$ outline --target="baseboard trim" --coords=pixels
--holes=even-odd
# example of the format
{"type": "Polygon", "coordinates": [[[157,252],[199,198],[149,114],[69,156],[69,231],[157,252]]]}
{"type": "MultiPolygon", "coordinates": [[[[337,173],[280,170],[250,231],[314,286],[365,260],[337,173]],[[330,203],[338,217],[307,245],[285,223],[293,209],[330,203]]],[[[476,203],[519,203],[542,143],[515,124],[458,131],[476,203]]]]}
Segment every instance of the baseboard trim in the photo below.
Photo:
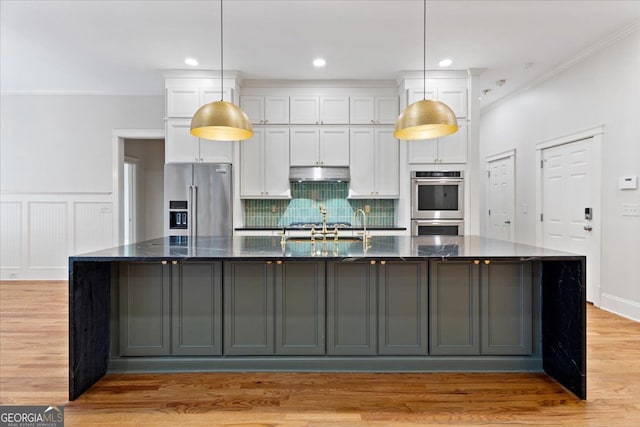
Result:
{"type": "Polygon", "coordinates": [[[599,308],[603,309],[610,312],[635,321],[640,322],[640,303],[628,299],[605,293],[603,293],[600,300],[601,304],[599,308]]]}

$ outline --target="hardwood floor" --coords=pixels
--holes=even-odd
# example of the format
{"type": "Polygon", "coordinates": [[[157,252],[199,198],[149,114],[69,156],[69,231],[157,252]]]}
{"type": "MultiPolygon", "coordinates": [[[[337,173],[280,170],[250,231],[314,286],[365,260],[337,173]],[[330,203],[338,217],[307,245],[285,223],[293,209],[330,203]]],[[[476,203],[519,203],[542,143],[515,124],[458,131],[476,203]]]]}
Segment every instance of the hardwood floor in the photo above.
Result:
{"type": "Polygon", "coordinates": [[[109,375],[74,402],[67,402],[68,372],[67,282],[0,282],[0,404],[65,404],[65,426],[113,425],[136,426],[346,426],[454,425],[530,425],[621,426],[637,425],[640,418],[640,323],[633,322],[592,307],[588,308],[588,401],[579,401],[552,380],[541,374],[340,374],[274,373],[109,375]]]}

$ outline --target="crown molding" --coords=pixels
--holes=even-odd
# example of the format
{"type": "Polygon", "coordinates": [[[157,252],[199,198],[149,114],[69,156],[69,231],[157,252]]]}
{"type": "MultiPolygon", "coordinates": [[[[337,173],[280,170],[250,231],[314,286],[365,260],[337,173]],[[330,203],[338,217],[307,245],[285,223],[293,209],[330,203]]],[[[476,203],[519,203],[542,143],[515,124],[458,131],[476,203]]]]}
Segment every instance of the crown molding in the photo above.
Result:
{"type": "Polygon", "coordinates": [[[332,88],[397,88],[397,83],[393,80],[334,80],[326,79],[322,80],[270,79],[248,79],[243,82],[242,88],[332,88]]]}
{"type": "Polygon", "coordinates": [[[62,95],[67,96],[164,96],[164,90],[85,90],[42,90],[36,89],[34,90],[0,90],[0,95],[49,95],[58,96],[62,95]]]}

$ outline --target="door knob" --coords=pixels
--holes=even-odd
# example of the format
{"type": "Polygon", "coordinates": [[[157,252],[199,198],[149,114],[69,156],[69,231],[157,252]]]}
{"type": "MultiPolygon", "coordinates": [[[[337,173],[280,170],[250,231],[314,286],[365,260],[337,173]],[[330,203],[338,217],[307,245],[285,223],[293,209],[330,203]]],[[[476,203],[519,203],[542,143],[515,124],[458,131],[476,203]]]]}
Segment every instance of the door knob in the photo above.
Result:
{"type": "Polygon", "coordinates": [[[509,220],[505,220],[504,222],[505,224],[509,224],[512,222],[509,220]]]}
{"type": "Polygon", "coordinates": [[[592,226],[590,225],[586,225],[582,228],[586,231],[592,231],[592,226]]]}

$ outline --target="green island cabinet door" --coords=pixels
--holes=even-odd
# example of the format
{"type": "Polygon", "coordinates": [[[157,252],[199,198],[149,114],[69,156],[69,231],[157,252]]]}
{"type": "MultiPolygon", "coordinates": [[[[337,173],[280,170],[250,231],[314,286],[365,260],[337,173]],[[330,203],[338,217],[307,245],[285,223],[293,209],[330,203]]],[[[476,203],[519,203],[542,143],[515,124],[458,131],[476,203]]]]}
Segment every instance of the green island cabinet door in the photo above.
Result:
{"type": "Polygon", "coordinates": [[[278,261],[275,266],[275,353],[286,355],[325,355],[325,263],[312,261],[278,261]]]}
{"type": "Polygon", "coordinates": [[[146,356],[169,355],[170,349],[170,264],[158,262],[138,262],[134,263],[119,263],[119,282],[120,356],[146,356]]]}
{"type": "Polygon", "coordinates": [[[428,348],[428,294],[428,265],[426,261],[380,261],[378,269],[378,303],[379,307],[378,340],[378,354],[385,355],[426,355],[428,348]]]}
{"type": "Polygon", "coordinates": [[[337,262],[329,261],[327,265],[327,355],[375,355],[377,351],[377,324],[376,265],[366,261],[353,261],[337,262]]]}
{"type": "Polygon", "coordinates": [[[479,266],[469,261],[431,261],[429,268],[429,288],[430,326],[429,351],[431,355],[476,355],[480,353],[480,317],[479,266]]]}
{"type": "Polygon", "coordinates": [[[532,351],[532,295],[531,261],[487,260],[470,261],[430,261],[430,354],[438,355],[530,355],[532,351]]]}
{"type": "Polygon", "coordinates": [[[223,265],[223,304],[224,320],[223,353],[231,355],[270,355],[274,353],[274,264],[270,261],[225,261],[223,265]]]}
{"type": "Polygon", "coordinates": [[[184,262],[172,266],[172,354],[179,355],[220,355],[222,351],[222,290],[222,266],[220,262],[184,262]]]}
{"type": "Polygon", "coordinates": [[[530,355],[532,351],[532,289],[531,262],[509,261],[497,261],[493,260],[488,264],[481,263],[481,337],[481,354],[490,355],[530,355]]]}

